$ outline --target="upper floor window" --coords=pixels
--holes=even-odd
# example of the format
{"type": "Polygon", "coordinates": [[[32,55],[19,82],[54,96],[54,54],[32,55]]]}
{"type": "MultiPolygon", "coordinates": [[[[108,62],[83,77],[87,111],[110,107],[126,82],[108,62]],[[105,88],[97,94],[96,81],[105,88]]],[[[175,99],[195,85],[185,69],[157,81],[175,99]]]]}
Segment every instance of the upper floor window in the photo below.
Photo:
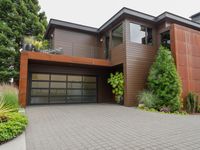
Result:
{"type": "Polygon", "coordinates": [[[167,31],[165,32],[164,32],[160,34],[161,38],[161,46],[162,44],[165,48],[166,47],[170,49],[170,33],[171,32],[167,31]]]}
{"type": "Polygon", "coordinates": [[[118,45],[123,43],[123,28],[121,23],[120,25],[116,27],[116,28],[112,30],[112,47],[114,47],[118,45]]]}
{"type": "Polygon", "coordinates": [[[132,23],[130,23],[130,41],[133,42],[141,44],[150,45],[154,44],[153,43],[152,28],[147,27],[145,26],[132,23]]]}

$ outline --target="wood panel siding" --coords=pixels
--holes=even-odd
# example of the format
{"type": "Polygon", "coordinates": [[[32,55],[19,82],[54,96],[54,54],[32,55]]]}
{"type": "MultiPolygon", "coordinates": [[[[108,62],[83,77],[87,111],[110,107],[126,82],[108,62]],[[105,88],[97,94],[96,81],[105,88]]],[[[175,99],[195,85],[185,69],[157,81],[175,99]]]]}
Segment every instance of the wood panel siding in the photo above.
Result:
{"type": "Polygon", "coordinates": [[[138,104],[137,97],[138,93],[143,90],[146,86],[147,77],[149,72],[149,70],[155,58],[156,53],[157,49],[157,44],[155,43],[152,46],[134,43],[130,41],[130,22],[135,22],[144,25],[149,26],[153,28],[153,37],[154,43],[156,39],[156,33],[155,28],[148,24],[144,24],[143,22],[138,22],[131,20],[126,20],[125,33],[125,38],[126,36],[125,43],[125,52],[126,50],[125,67],[125,106],[131,106],[136,105],[138,104]]]}
{"type": "Polygon", "coordinates": [[[171,27],[171,33],[172,49],[175,55],[175,57],[177,69],[181,78],[183,91],[182,95],[185,101],[185,99],[186,95],[187,97],[188,92],[195,92],[199,94],[200,94],[200,31],[194,30],[193,29],[182,26],[175,24],[174,23],[171,27]]]}
{"type": "Polygon", "coordinates": [[[121,44],[115,47],[110,50],[111,56],[111,60],[110,58],[112,65],[116,65],[124,63],[125,57],[125,49],[124,44],[121,44]]]}
{"type": "Polygon", "coordinates": [[[55,28],[54,31],[54,46],[53,48],[57,49],[62,48],[64,52],[65,55],[74,56],[85,57],[94,58],[98,58],[98,54],[97,39],[97,35],[95,34],[84,33],[75,31],[72,31],[64,29],[55,28]]]}

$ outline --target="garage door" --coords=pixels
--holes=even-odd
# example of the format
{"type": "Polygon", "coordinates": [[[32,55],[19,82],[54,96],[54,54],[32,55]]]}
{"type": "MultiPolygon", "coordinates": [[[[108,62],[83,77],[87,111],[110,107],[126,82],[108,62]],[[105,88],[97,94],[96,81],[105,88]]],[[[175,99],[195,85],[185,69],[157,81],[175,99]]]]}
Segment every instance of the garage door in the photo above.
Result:
{"type": "Polygon", "coordinates": [[[95,76],[73,75],[53,74],[44,74],[32,73],[31,76],[30,89],[29,104],[50,104],[57,103],[55,104],[62,103],[69,103],[67,104],[74,103],[93,103],[97,101],[97,97],[96,78],[95,76]]]}

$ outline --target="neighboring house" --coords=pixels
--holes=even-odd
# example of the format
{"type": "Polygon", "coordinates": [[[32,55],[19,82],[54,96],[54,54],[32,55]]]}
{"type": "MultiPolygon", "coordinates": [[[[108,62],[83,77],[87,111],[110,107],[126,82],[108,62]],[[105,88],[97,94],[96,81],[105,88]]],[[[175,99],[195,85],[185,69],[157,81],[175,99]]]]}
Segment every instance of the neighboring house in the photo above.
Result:
{"type": "Polygon", "coordinates": [[[45,36],[50,42],[52,49],[57,49],[61,48],[64,54],[49,54],[38,52],[23,51],[21,54],[20,75],[20,83],[19,90],[20,102],[23,106],[35,104],[75,103],[104,102],[113,102],[113,97],[110,86],[106,82],[111,72],[120,71],[124,72],[125,83],[124,105],[129,106],[138,105],[137,96],[139,91],[143,90],[146,86],[146,82],[149,70],[155,58],[157,50],[161,44],[171,48],[176,62],[177,69],[182,79],[183,91],[183,97],[190,91],[200,92],[200,13],[193,15],[191,20],[166,12],[156,17],[126,8],[123,8],[99,28],[95,28],[67,22],[53,19],[50,20],[45,36]]]}

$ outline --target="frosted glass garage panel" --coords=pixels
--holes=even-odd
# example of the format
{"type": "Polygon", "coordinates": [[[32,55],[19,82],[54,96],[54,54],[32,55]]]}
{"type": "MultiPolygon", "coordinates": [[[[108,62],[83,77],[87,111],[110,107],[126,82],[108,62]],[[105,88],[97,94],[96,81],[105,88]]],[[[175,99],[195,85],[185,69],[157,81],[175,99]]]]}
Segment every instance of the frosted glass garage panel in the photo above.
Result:
{"type": "Polygon", "coordinates": [[[49,90],[47,89],[32,89],[31,92],[31,96],[48,96],[49,92],[49,90]]]}
{"type": "Polygon", "coordinates": [[[81,96],[82,94],[82,90],[67,90],[67,95],[81,96]]]}
{"type": "Polygon", "coordinates": [[[50,92],[50,96],[65,96],[66,94],[66,90],[55,89],[51,89],[50,92]]]}
{"type": "Polygon", "coordinates": [[[49,74],[39,74],[33,73],[32,76],[32,80],[43,80],[48,81],[50,76],[49,74]]]}
{"type": "Polygon", "coordinates": [[[75,81],[73,82],[78,82],[82,81],[82,76],[80,76],[68,75],[68,81],[73,81],[71,82],[75,81]]]}
{"type": "Polygon", "coordinates": [[[83,76],[83,82],[96,82],[96,77],[88,76],[83,76]]]}
{"type": "Polygon", "coordinates": [[[66,81],[66,75],[58,75],[52,74],[51,77],[51,81],[66,81]]]}
{"type": "Polygon", "coordinates": [[[47,104],[48,102],[48,97],[31,97],[31,104],[47,104]]]}
{"type": "Polygon", "coordinates": [[[50,103],[65,103],[66,101],[66,97],[50,97],[50,103]]]}
{"type": "Polygon", "coordinates": [[[33,81],[32,84],[32,88],[49,88],[49,82],[45,82],[33,81]]]}
{"type": "Polygon", "coordinates": [[[96,93],[96,90],[83,90],[83,95],[94,95],[95,97],[96,93]]]}
{"type": "Polygon", "coordinates": [[[51,82],[51,86],[49,87],[54,88],[66,88],[66,83],[64,82],[51,82]]]}
{"type": "Polygon", "coordinates": [[[68,88],[82,88],[82,83],[70,83],[69,81],[68,86],[68,88]]]}
{"type": "Polygon", "coordinates": [[[96,89],[96,83],[83,83],[83,88],[86,89],[96,89]]]}

